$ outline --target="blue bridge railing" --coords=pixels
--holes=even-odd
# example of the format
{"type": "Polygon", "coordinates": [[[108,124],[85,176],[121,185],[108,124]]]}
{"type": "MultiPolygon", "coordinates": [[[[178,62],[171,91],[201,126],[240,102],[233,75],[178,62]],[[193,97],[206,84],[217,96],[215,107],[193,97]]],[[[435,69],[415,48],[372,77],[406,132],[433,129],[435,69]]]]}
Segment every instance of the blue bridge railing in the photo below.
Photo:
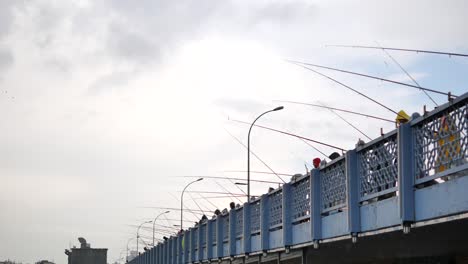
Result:
{"type": "Polygon", "coordinates": [[[339,238],[356,240],[361,235],[378,230],[399,227],[407,232],[414,223],[468,212],[468,196],[464,193],[468,185],[468,173],[468,94],[465,94],[422,116],[413,115],[411,121],[384,135],[366,144],[359,145],[342,156],[317,169],[312,170],[310,175],[295,178],[281,187],[226,213],[186,230],[181,235],[173,236],[131,261],[131,263],[158,264],[183,264],[233,258],[275,250],[285,250],[291,247],[318,245],[339,238]]]}

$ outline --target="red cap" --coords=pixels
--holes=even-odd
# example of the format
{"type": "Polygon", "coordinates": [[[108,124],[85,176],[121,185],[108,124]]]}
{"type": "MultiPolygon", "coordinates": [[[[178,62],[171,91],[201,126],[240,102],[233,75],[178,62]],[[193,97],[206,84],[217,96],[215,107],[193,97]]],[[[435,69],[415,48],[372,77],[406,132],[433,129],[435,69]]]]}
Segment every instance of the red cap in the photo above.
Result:
{"type": "Polygon", "coordinates": [[[313,165],[316,169],[317,168],[320,166],[321,160],[320,158],[314,158],[313,161],[313,165]]]}

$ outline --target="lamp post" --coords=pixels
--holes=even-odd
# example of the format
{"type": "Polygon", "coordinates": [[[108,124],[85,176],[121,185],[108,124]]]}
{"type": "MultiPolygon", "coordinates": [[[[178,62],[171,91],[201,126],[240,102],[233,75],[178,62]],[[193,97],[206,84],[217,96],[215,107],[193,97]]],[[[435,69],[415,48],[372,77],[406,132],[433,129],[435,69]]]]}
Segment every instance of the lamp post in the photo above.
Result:
{"type": "Polygon", "coordinates": [[[169,213],[171,211],[166,211],[162,213],[161,213],[154,219],[153,224],[153,241],[152,245],[154,248],[155,244],[155,224],[157,220],[161,215],[169,213]]]}
{"type": "Polygon", "coordinates": [[[247,157],[247,202],[251,201],[250,200],[250,135],[252,128],[257,120],[264,115],[270,112],[278,111],[284,109],[284,108],[282,105],[271,110],[265,112],[258,116],[252,123],[249,129],[248,133],[247,152],[248,152],[247,157]]]}
{"type": "Polygon", "coordinates": [[[151,223],[153,221],[147,221],[142,223],[141,223],[137,229],[137,238],[136,236],[137,242],[137,253],[139,256],[139,231],[142,226],[147,223],[151,223]]]}
{"type": "Polygon", "coordinates": [[[182,192],[181,197],[181,210],[180,225],[180,229],[183,230],[183,197],[184,193],[187,188],[187,187],[196,182],[203,180],[203,178],[200,178],[196,180],[191,182],[185,186],[185,187],[182,192]]]}

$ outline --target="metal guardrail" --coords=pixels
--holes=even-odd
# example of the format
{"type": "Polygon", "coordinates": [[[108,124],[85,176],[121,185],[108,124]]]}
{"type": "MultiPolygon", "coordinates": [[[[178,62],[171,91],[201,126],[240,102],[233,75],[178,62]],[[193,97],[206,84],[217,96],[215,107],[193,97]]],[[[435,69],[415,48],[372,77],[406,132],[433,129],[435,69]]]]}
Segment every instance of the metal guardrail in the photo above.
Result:
{"type": "Polygon", "coordinates": [[[188,229],[182,236],[172,237],[130,262],[141,264],[177,264],[199,262],[230,257],[255,251],[266,251],[277,248],[287,248],[302,240],[298,239],[305,230],[312,230],[305,242],[313,242],[322,240],[322,223],[326,217],[330,221],[331,214],[336,210],[347,214],[348,235],[355,236],[360,230],[360,209],[368,204],[390,197],[398,196],[401,225],[414,219],[414,198],[415,187],[420,188],[459,177],[461,171],[468,170],[468,93],[421,117],[416,117],[409,122],[381,137],[347,152],[345,156],[340,157],[322,168],[312,170],[311,174],[292,181],[258,199],[198,226],[188,229]]]}

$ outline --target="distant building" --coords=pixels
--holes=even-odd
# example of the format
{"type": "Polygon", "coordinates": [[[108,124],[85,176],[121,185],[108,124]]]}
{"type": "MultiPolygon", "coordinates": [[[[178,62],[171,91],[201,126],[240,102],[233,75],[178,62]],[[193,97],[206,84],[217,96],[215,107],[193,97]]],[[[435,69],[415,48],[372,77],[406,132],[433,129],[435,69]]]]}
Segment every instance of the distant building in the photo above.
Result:
{"type": "Polygon", "coordinates": [[[51,262],[47,260],[42,260],[35,263],[36,264],[56,264],[53,262],[51,262]]]}
{"type": "Polygon", "coordinates": [[[81,237],[78,239],[81,245],[79,249],[74,247],[70,249],[65,249],[65,254],[68,255],[68,264],[107,264],[107,249],[102,248],[102,249],[95,248],[91,248],[90,244],[86,243],[85,239],[81,237]]]}

